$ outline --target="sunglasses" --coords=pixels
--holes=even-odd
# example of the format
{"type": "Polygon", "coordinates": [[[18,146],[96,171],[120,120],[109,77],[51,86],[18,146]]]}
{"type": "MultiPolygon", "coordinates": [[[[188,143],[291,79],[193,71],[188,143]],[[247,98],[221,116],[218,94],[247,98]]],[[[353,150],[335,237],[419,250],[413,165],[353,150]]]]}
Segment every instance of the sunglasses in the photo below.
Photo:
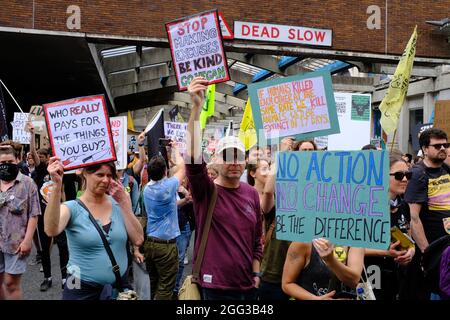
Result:
{"type": "Polygon", "coordinates": [[[407,180],[410,180],[412,176],[412,172],[410,171],[398,171],[396,172],[388,174],[391,176],[394,176],[395,179],[399,181],[402,181],[405,176],[407,180]]]}
{"type": "Polygon", "coordinates": [[[446,149],[450,147],[450,143],[439,143],[435,144],[431,144],[428,146],[431,146],[438,150],[440,150],[443,146],[446,149]]]}

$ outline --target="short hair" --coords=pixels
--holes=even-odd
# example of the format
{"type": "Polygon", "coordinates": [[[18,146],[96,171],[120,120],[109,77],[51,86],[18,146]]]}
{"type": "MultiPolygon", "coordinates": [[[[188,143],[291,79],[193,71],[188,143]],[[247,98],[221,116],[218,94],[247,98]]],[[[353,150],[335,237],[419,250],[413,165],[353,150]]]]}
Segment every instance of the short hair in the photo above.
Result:
{"type": "Polygon", "coordinates": [[[46,148],[41,148],[36,151],[37,153],[38,154],[46,156],[50,155],[49,154],[49,150],[46,148]]]}
{"type": "Polygon", "coordinates": [[[408,158],[407,162],[410,163],[412,162],[412,158],[413,158],[412,154],[407,153],[406,152],[403,156],[407,158],[408,158]]]}
{"type": "Polygon", "coordinates": [[[428,147],[432,138],[437,139],[443,139],[447,140],[448,138],[446,132],[438,128],[431,128],[424,131],[420,134],[419,140],[419,144],[421,149],[424,147],[428,147]]]}
{"type": "Polygon", "coordinates": [[[318,148],[316,144],[313,140],[301,140],[299,141],[294,143],[293,148],[293,150],[298,150],[296,151],[300,150],[301,145],[305,143],[311,143],[313,146],[314,150],[318,150],[318,148]]]}
{"type": "Polygon", "coordinates": [[[17,160],[17,154],[12,146],[2,145],[0,147],[0,156],[3,155],[13,155],[17,160]]]}
{"type": "Polygon", "coordinates": [[[156,155],[151,158],[148,164],[147,171],[148,169],[148,174],[151,180],[154,181],[158,181],[162,179],[166,174],[167,168],[165,159],[160,155],[156,155]]]}
{"type": "Polygon", "coordinates": [[[361,149],[362,150],[378,150],[376,146],[372,144],[366,144],[368,145],[364,145],[361,149]]]}
{"type": "Polygon", "coordinates": [[[22,145],[11,140],[7,140],[0,143],[0,146],[8,146],[13,148],[15,155],[15,157],[19,159],[21,158],[22,150],[23,149],[22,145]]]}
{"type": "Polygon", "coordinates": [[[211,163],[213,162],[209,163],[208,163],[206,167],[207,167],[207,170],[214,170],[218,175],[219,173],[219,169],[217,164],[215,163],[211,163]]]}

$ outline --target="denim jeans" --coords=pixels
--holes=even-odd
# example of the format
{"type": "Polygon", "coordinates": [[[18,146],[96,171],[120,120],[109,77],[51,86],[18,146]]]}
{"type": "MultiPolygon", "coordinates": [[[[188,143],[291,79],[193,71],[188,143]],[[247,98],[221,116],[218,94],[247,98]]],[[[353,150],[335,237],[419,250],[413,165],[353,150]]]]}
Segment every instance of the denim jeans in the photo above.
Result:
{"type": "Polygon", "coordinates": [[[179,255],[178,258],[179,267],[176,279],[176,284],[174,290],[175,293],[179,293],[178,292],[180,288],[184,270],[184,260],[190,240],[191,234],[190,226],[187,222],[185,226],[183,229],[180,229],[181,234],[176,238],[176,241],[179,255]]]}

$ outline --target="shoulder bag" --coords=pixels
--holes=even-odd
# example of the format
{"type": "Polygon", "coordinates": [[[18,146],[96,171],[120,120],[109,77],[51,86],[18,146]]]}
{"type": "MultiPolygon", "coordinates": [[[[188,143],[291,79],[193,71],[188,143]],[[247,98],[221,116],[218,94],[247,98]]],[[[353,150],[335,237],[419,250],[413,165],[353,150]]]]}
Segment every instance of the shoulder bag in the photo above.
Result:
{"type": "Polygon", "coordinates": [[[210,228],[213,214],[217,198],[217,188],[213,182],[213,192],[210,201],[203,231],[200,245],[199,249],[193,269],[193,274],[186,277],[180,290],[178,298],[180,300],[201,300],[201,296],[199,287],[197,284],[200,272],[201,264],[202,264],[210,228]]]}

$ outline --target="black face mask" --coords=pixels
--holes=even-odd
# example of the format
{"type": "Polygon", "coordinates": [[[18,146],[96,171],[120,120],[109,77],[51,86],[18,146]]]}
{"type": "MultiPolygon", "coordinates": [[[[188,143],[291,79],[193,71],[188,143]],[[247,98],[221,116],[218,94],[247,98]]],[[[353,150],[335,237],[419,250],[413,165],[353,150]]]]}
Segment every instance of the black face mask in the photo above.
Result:
{"type": "Polygon", "coordinates": [[[0,164],[0,180],[6,181],[10,181],[14,180],[17,176],[19,172],[19,168],[17,164],[9,163],[2,163],[4,164],[0,164]]]}

